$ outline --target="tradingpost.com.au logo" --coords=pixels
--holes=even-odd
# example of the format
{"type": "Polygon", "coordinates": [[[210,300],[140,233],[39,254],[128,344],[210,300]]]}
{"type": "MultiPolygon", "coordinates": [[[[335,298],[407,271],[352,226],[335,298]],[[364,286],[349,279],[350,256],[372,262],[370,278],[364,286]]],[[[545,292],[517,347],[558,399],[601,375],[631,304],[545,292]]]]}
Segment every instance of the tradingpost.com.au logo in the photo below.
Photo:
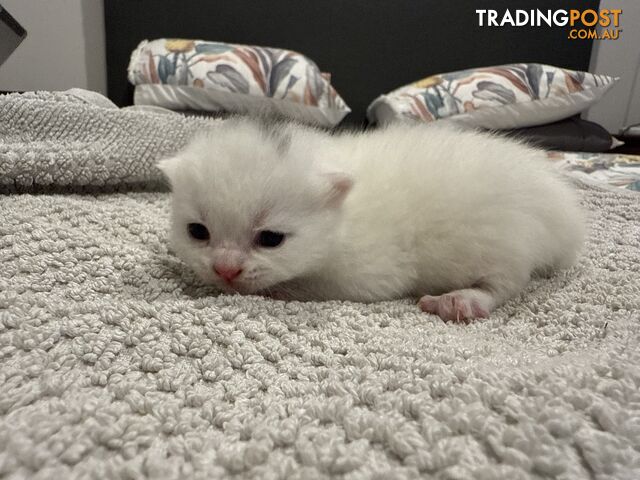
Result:
{"type": "Polygon", "coordinates": [[[579,10],[574,9],[566,10],[561,9],[555,10],[513,10],[507,9],[502,12],[489,9],[476,9],[480,27],[502,27],[509,26],[513,27],[528,26],[540,27],[544,26],[553,27],[569,27],[568,39],[617,40],[623,30],[619,28],[622,9],[603,9],[598,11],[593,9],[579,10]],[[602,27],[598,32],[597,26],[602,27]]]}

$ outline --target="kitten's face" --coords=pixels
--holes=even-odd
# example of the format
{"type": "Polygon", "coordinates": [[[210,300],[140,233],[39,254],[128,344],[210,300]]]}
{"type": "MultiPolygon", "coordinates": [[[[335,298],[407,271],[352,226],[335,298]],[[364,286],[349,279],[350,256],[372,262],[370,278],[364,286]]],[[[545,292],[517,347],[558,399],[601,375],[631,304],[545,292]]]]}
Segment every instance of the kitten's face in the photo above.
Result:
{"type": "Polygon", "coordinates": [[[159,165],[171,182],[173,194],[171,240],[174,251],[207,283],[213,284],[223,290],[247,293],[266,291],[279,284],[300,277],[317,269],[329,254],[340,219],[340,206],[352,186],[350,178],[342,174],[319,173],[308,159],[309,153],[298,151],[284,139],[267,136],[253,125],[241,123],[235,128],[220,128],[208,137],[197,140],[176,158],[164,161],[159,165]]]}

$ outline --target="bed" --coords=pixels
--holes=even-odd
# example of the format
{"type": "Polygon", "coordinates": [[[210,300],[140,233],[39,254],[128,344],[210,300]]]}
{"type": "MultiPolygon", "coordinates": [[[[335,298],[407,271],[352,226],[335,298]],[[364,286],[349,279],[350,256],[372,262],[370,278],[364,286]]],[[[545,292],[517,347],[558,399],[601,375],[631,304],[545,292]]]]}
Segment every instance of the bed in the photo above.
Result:
{"type": "Polygon", "coordinates": [[[571,176],[597,185],[603,188],[617,188],[640,192],[640,155],[616,153],[564,152],[566,151],[549,151],[548,158],[553,161],[559,169],[571,176]]]}
{"type": "MultiPolygon", "coordinates": [[[[594,171],[631,174],[638,170],[636,157],[549,153],[560,169],[572,171],[591,225],[587,247],[577,267],[548,279],[535,279],[519,297],[510,301],[485,320],[465,326],[448,324],[418,311],[414,299],[368,304],[345,302],[287,302],[259,297],[221,295],[200,283],[167,248],[169,194],[154,162],[181,147],[199,130],[213,128],[219,120],[137,109],[124,100],[127,84],[120,82],[109,99],[83,91],[30,93],[0,96],[0,475],[9,478],[346,478],[481,478],[492,479],[565,478],[632,479],[640,474],[640,199],[633,181],[589,179],[594,171]]],[[[179,11],[145,10],[151,3],[111,0],[106,3],[108,40],[114,34],[114,20],[128,16],[120,40],[133,37],[133,24],[152,37],[164,23],[170,35],[187,31],[179,11]]],[[[115,86],[114,59],[127,48],[110,52],[110,84],[115,86]]],[[[440,2],[425,2],[422,18],[439,9],[440,2]]],[[[572,57],[571,46],[563,53],[576,63],[588,61],[583,52],[572,57]]],[[[231,2],[216,2],[218,11],[233,14],[231,2]]],[[[331,8],[313,14],[334,18],[331,8]]],[[[210,2],[193,2],[208,13],[210,2]]],[[[410,3],[400,3],[406,16],[410,3]]]]}

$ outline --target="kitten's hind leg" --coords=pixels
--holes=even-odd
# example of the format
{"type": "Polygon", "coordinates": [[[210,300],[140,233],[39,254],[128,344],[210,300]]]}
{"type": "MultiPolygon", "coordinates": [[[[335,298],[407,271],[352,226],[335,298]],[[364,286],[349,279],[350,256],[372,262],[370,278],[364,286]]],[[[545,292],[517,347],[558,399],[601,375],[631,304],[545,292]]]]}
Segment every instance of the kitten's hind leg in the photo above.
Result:
{"type": "Polygon", "coordinates": [[[455,290],[439,296],[424,295],[419,301],[420,308],[425,312],[439,315],[443,320],[463,323],[467,323],[474,318],[483,318],[488,317],[490,312],[496,305],[496,299],[487,291],[477,288],[471,288],[467,289],[455,290]]]}
{"type": "Polygon", "coordinates": [[[530,268],[526,265],[519,265],[512,263],[507,270],[501,273],[485,277],[472,288],[460,289],[438,296],[425,295],[419,301],[420,308],[425,312],[439,315],[443,320],[467,323],[474,318],[487,318],[492,310],[514,296],[525,287],[530,277],[530,268]]]}

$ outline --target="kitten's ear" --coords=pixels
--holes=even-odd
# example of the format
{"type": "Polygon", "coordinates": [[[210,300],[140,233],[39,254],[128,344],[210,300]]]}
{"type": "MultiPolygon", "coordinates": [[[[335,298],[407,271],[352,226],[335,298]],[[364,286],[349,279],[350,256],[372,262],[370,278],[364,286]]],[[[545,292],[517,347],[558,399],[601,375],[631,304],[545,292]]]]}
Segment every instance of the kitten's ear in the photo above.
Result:
{"type": "Polygon", "coordinates": [[[172,183],[175,177],[181,161],[181,157],[172,157],[160,160],[156,165],[158,169],[162,171],[166,178],[172,183]]]}
{"type": "Polygon", "coordinates": [[[325,205],[332,208],[336,208],[342,205],[343,202],[351,190],[354,183],[352,178],[348,175],[344,173],[328,173],[323,175],[328,181],[329,185],[329,189],[326,193],[326,200],[325,205]]]}

